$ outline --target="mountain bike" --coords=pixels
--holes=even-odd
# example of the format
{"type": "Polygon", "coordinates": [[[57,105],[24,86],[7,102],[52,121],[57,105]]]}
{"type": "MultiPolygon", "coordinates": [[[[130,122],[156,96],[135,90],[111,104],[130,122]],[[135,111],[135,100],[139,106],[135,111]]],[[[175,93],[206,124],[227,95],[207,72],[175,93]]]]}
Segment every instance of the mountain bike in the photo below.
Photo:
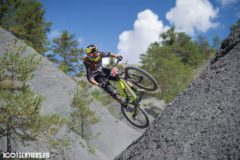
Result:
{"type": "Polygon", "coordinates": [[[118,93],[125,101],[128,105],[121,105],[121,111],[123,115],[126,119],[128,121],[133,125],[139,128],[146,128],[149,124],[149,119],[147,115],[144,110],[140,107],[140,100],[141,102],[143,96],[146,92],[147,91],[155,91],[157,88],[157,83],[155,79],[148,73],[142,69],[137,67],[126,67],[121,71],[116,67],[120,61],[116,61],[118,62],[112,67],[110,76],[111,75],[115,77],[117,77],[117,82],[113,84],[114,83],[109,81],[109,82],[115,89],[118,93]],[[135,109],[134,110],[130,112],[127,109],[127,107],[131,107],[135,109]]]}

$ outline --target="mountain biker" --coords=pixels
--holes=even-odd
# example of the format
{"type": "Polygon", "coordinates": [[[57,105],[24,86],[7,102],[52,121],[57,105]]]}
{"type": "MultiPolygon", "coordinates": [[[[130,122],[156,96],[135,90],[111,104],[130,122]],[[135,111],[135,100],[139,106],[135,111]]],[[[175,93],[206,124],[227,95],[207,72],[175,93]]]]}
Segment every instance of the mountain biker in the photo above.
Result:
{"type": "Polygon", "coordinates": [[[86,52],[87,56],[85,57],[83,62],[85,66],[87,74],[87,78],[90,83],[94,85],[98,86],[103,89],[108,93],[121,104],[125,107],[127,106],[127,103],[121,98],[119,94],[117,94],[115,90],[111,84],[107,81],[110,80],[117,81],[117,78],[110,75],[111,71],[112,70],[103,67],[102,64],[102,58],[106,57],[110,57],[118,59],[120,61],[121,61],[123,57],[120,55],[116,55],[110,52],[105,52],[99,51],[97,47],[93,44],[86,47],[86,52]]]}

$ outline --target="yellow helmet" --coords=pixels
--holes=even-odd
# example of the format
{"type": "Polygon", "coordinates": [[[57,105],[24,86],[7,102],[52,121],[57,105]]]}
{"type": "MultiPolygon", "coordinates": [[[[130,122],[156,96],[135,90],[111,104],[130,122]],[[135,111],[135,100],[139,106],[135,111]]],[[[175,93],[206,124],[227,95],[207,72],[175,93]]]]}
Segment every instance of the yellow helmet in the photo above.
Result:
{"type": "Polygon", "coordinates": [[[92,44],[92,45],[87,46],[86,51],[87,54],[92,53],[98,52],[98,48],[96,46],[92,44]]]}
{"type": "Polygon", "coordinates": [[[87,45],[86,51],[88,59],[94,62],[96,62],[100,60],[100,58],[99,54],[91,55],[89,54],[92,53],[97,53],[98,52],[98,48],[94,45],[93,44],[88,46],[87,45]]]}

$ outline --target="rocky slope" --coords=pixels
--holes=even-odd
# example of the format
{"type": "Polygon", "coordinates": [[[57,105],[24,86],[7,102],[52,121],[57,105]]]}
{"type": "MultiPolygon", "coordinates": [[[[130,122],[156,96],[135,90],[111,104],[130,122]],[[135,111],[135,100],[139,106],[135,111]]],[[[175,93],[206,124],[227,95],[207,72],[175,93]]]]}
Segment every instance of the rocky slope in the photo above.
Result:
{"type": "MultiPolygon", "coordinates": [[[[52,159],[70,159],[77,160],[81,159],[88,160],[92,160],[99,159],[104,160],[113,159],[121,151],[132,142],[132,141],[141,134],[139,132],[131,128],[123,122],[116,123],[116,119],[108,112],[107,113],[106,108],[96,101],[93,101],[90,106],[97,114],[101,120],[96,126],[91,127],[91,132],[99,132],[101,133],[99,137],[89,142],[92,146],[96,146],[95,154],[90,153],[87,144],[87,142],[78,135],[70,130],[68,127],[63,127],[59,134],[60,138],[68,138],[70,142],[70,146],[66,148],[62,148],[58,150],[49,149],[46,144],[31,143],[30,146],[22,146],[20,143],[14,144],[14,151],[39,152],[48,151],[52,153],[51,156],[52,159]]],[[[36,71],[33,79],[29,82],[33,90],[39,94],[45,97],[45,101],[42,106],[41,111],[42,114],[49,113],[58,113],[64,116],[69,118],[70,114],[72,110],[71,106],[72,99],[75,92],[76,82],[70,78],[62,72],[52,63],[34,51],[31,47],[27,47],[26,54],[36,54],[42,57],[42,60],[36,71]]],[[[0,28],[0,56],[8,46],[8,44],[12,43],[15,37],[11,35],[11,34],[0,28]]],[[[0,152],[5,150],[6,144],[4,137],[0,141],[0,152]]]]}
{"type": "MultiPolygon", "coordinates": [[[[53,63],[49,62],[46,58],[39,56],[43,59],[42,60],[35,73],[34,78],[30,82],[32,89],[40,95],[44,96],[46,98],[41,108],[41,114],[50,113],[58,113],[64,116],[68,117],[71,110],[70,104],[75,90],[76,83],[55,67],[53,63]]],[[[19,143],[14,144],[13,150],[19,152],[51,152],[51,159],[62,159],[62,157],[68,156],[72,159],[78,159],[78,157],[82,157],[88,159],[94,160],[98,158],[89,152],[86,148],[87,144],[82,138],[70,130],[66,127],[61,129],[59,134],[61,138],[68,138],[71,144],[67,149],[63,148],[58,150],[50,149],[47,144],[30,143],[30,146],[24,146],[19,143]]],[[[8,48],[14,40],[15,38],[11,34],[0,28],[0,54],[4,53],[4,50],[8,48]]],[[[6,147],[6,142],[4,137],[0,141],[0,151],[4,151],[6,147]]],[[[31,47],[27,47],[25,54],[38,54],[31,47]]],[[[103,160],[106,156],[97,151],[98,156],[103,160]]]]}
{"type": "Polygon", "coordinates": [[[208,66],[197,79],[193,81],[191,85],[169,105],[166,108],[158,118],[154,120],[150,127],[146,130],[144,134],[133,143],[118,156],[114,160],[171,160],[175,159],[184,160],[221,160],[225,159],[232,160],[240,160],[240,42],[240,28],[232,33],[226,38],[211,65],[208,66]]]}

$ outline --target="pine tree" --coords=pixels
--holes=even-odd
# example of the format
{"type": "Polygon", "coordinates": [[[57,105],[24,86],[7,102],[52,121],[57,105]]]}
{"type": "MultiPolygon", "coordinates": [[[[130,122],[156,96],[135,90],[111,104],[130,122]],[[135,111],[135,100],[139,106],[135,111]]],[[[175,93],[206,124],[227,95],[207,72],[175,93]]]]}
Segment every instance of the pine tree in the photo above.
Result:
{"type": "Polygon", "coordinates": [[[198,48],[199,55],[202,57],[200,58],[204,60],[207,59],[215,52],[214,50],[210,45],[207,39],[203,35],[199,35],[198,34],[197,39],[195,43],[197,44],[198,48]]]}
{"type": "Polygon", "coordinates": [[[161,34],[160,33],[160,38],[162,42],[160,42],[164,45],[172,45],[176,43],[177,33],[176,35],[175,29],[176,28],[172,27],[170,29],[165,32],[161,34]]]}
{"type": "MultiPolygon", "coordinates": [[[[161,34],[160,37],[162,46],[169,46],[177,56],[181,58],[181,60],[184,64],[192,66],[194,68],[198,67],[203,61],[204,59],[208,58],[209,54],[209,50],[206,51],[208,53],[202,52],[202,46],[205,45],[204,47],[206,47],[209,47],[208,42],[206,46],[206,41],[204,41],[204,45],[203,43],[198,45],[196,42],[192,41],[191,37],[189,37],[186,33],[182,32],[175,32],[174,26],[167,31],[161,34]]],[[[203,37],[199,37],[203,40],[204,40],[203,37]]]]}
{"type": "Polygon", "coordinates": [[[27,81],[33,78],[33,72],[36,68],[40,61],[40,59],[35,55],[27,56],[23,55],[25,51],[26,47],[16,42],[13,45],[9,46],[7,50],[0,57],[0,112],[1,110],[0,119],[0,138],[6,137],[7,141],[7,152],[12,152],[12,141],[14,140],[23,141],[21,142],[36,140],[40,137],[44,137],[46,139],[50,138],[50,134],[47,136],[46,132],[55,134],[58,129],[63,123],[63,119],[59,116],[55,114],[42,116],[40,114],[40,107],[44,99],[43,97],[39,96],[31,90],[31,89],[27,81]],[[46,122],[46,119],[50,119],[51,120],[46,122]]]}
{"type": "Polygon", "coordinates": [[[83,56],[83,49],[79,49],[78,46],[79,46],[79,42],[73,38],[75,38],[76,37],[72,34],[71,34],[67,31],[63,31],[60,37],[58,37],[54,38],[52,47],[53,53],[54,54],[49,54],[48,57],[51,60],[59,64],[59,68],[64,72],[72,76],[77,74],[81,71],[83,66],[81,61],[80,60],[83,56]]]}
{"type": "Polygon", "coordinates": [[[141,55],[141,60],[142,68],[146,70],[155,77],[159,85],[159,89],[158,96],[168,102],[172,100],[175,97],[190,83],[193,78],[194,71],[206,60],[210,57],[214,50],[210,46],[206,38],[202,36],[198,36],[196,41],[193,41],[186,33],[182,32],[176,32],[173,26],[167,31],[160,35],[160,42],[156,42],[150,45],[146,53],[141,55]]]}
{"type": "Polygon", "coordinates": [[[94,134],[87,131],[88,127],[91,125],[98,123],[100,119],[95,115],[95,112],[90,109],[89,106],[91,100],[86,92],[86,91],[88,88],[87,82],[83,81],[78,81],[78,84],[76,92],[73,99],[72,106],[73,107],[75,111],[71,114],[72,120],[70,127],[71,128],[83,138],[85,139],[89,139],[94,134]]]}
{"type": "Polygon", "coordinates": [[[42,54],[47,50],[48,41],[47,40],[47,33],[50,29],[51,23],[45,21],[44,16],[45,10],[44,10],[42,5],[39,1],[35,0],[1,0],[0,3],[0,25],[5,29],[9,31],[22,40],[24,40],[27,44],[31,46],[37,51],[42,54]]]}
{"type": "Polygon", "coordinates": [[[141,55],[141,58],[142,68],[149,72],[154,77],[155,77],[159,85],[160,90],[157,95],[160,99],[164,99],[167,102],[171,101],[172,99],[184,89],[187,84],[189,84],[192,79],[192,68],[187,65],[183,64],[180,57],[177,57],[175,52],[174,51],[171,46],[162,46],[158,43],[153,43],[148,49],[146,53],[146,54],[141,55]]]}

